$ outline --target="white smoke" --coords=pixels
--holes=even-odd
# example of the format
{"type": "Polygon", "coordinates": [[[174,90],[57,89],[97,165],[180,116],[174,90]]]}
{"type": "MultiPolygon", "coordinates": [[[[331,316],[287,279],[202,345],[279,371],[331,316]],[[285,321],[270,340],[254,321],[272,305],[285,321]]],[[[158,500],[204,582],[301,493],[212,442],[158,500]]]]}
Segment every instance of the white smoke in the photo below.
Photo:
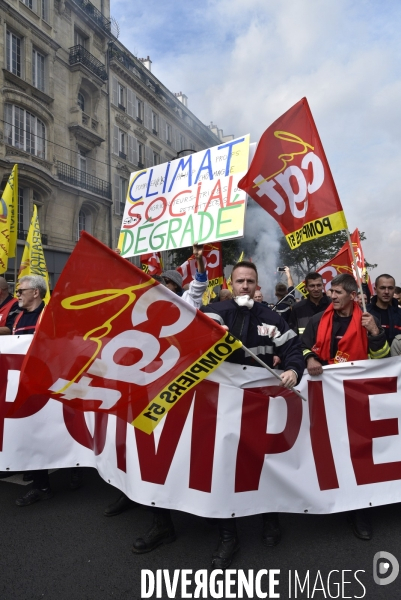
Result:
{"type": "Polygon", "coordinates": [[[277,267],[280,266],[278,261],[279,249],[279,240],[281,233],[277,224],[271,216],[255,202],[248,197],[248,203],[245,221],[245,234],[241,244],[244,248],[245,254],[244,259],[251,258],[258,270],[259,278],[259,283],[265,301],[274,302],[277,300],[274,295],[274,288],[277,281],[277,267]]]}

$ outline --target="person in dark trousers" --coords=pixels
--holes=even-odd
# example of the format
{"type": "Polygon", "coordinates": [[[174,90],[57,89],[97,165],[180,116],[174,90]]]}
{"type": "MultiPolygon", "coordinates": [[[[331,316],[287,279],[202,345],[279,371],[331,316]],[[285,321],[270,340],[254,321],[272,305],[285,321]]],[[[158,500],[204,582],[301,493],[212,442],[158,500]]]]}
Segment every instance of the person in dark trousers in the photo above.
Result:
{"type": "MultiPolygon", "coordinates": [[[[243,261],[234,266],[231,277],[234,299],[206,306],[204,312],[241,340],[246,347],[253,350],[264,363],[272,368],[274,356],[279,356],[284,370],[280,377],[283,386],[290,389],[300,382],[304,369],[304,364],[298,339],[282,317],[263,303],[253,301],[259,279],[255,263],[243,261]]],[[[231,564],[234,554],[240,549],[235,519],[219,519],[219,542],[212,558],[212,568],[217,569],[225,569],[231,564]]],[[[262,542],[268,546],[274,546],[281,540],[281,532],[277,513],[264,513],[263,518],[262,542]]],[[[230,362],[259,367],[258,363],[241,348],[226,360],[230,362]]]]}
{"type": "MultiPolygon", "coordinates": [[[[343,363],[371,358],[376,359],[387,358],[390,353],[390,348],[384,331],[377,320],[369,312],[363,312],[356,301],[358,288],[355,279],[350,274],[341,274],[334,278],[331,285],[332,295],[332,302],[325,311],[317,314],[311,318],[301,338],[301,344],[308,373],[313,377],[323,375],[323,365],[343,363]]],[[[372,536],[372,527],[364,510],[356,510],[348,513],[354,534],[359,538],[365,540],[370,540],[372,536]]]]}
{"type": "MultiPolygon", "coordinates": [[[[182,297],[184,301],[196,308],[201,308],[202,297],[208,286],[208,279],[203,257],[203,245],[193,245],[193,252],[197,265],[195,276],[193,280],[189,285],[189,289],[184,291],[182,287],[183,277],[177,270],[168,270],[163,273],[160,278],[160,282],[173,292],[182,297]]],[[[166,541],[163,537],[165,530],[169,532],[174,530],[169,511],[161,509],[153,509],[154,519],[151,529],[141,538],[144,543],[135,541],[133,551],[137,553],[146,552],[151,550],[166,541]],[[139,547],[135,549],[135,544],[139,547]],[[145,546],[145,550],[140,549],[145,546]]],[[[116,516],[138,504],[122,492],[119,496],[116,501],[107,506],[103,513],[107,517],[116,516]]],[[[169,537],[176,537],[174,533],[169,537]]]]}
{"type": "Polygon", "coordinates": [[[321,275],[316,272],[309,272],[305,278],[305,286],[308,293],[308,297],[295,304],[292,309],[289,319],[289,325],[298,335],[302,335],[310,319],[315,315],[324,311],[332,301],[323,293],[323,280],[321,275]]]}
{"type": "Polygon", "coordinates": [[[398,300],[394,299],[395,288],[395,278],[388,274],[382,274],[376,278],[375,285],[376,295],[371,298],[371,301],[367,308],[368,312],[378,319],[386,334],[387,340],[390,346],[397,335],[401,334],[401,308],[398,304],[398,300]]]}

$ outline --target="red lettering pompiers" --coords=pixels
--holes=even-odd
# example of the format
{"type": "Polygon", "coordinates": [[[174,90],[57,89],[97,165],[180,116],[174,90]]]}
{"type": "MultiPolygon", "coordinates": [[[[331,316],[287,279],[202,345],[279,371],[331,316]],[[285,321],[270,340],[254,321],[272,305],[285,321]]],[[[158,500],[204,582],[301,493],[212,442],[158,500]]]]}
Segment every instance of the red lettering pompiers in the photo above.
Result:
{"type": "MultiPolygon", "coordinates": [[[[219,384],[206,380],[184,395],[174,409],[167,414],[165,423],[157,447],[153,435],[135,429],[136,444],[142,481],[164,485],[176,452],[179,441],[193,401],[194,403],[190,455],[189,488],[211,494],[216,437],[219,384]]],[[[265,455],[283,453],[291,450],[298,438],[301,425],[302,411],[307,409],[297,396],[281,387],[273,386],[269,388],[244,390],[244,395],[235,476],[235,493],[258,490],[265,455]],[[284,397],[287,407],[287,420],[283,431],[276,434],[266,433],[268,420],[270,399],[277,396],[284,397]]],[[[401,479],[401,461],[375,464],[373,456],[373,439],[380,437],[399,435],[398,422],[396,418],[372,420],[370,416],[369,395],[397,394],[397,377],[382,377],[344,381],[345,405],[351,460],[357,485],[364,485],[401,479]]],[[[339,484],[327,422],[322,383],[318,381],[308,381],[310,427],[310,438],[319,487],[321,491],[339,488],[339,484]]],[[[95,415],[94,435],[90,434],[83,413],[64,406],[63,413],[66,428],[71,436],[81,445],[94,451],[96,455],[101,454],[104,449],[109,416],[102,413],[95,415]]],[[[116,418],[115,440],[117,465],[121,471],[126,472],[126,444],[127,424],[125,420],[116,418]]],[[[0,354],[0,372],[3,376],[1,381],[7,381],[7,371],[20,369],[24,355],[0,354]]],[[[50,399],[38,396],[27,411],[24,406],[10,418],[23,418],[38,413],[50,399]]],[[[6,401],[6,385],[0,388],[0,451],[2,451],[4,424],[8,408],[6,401]]]]}

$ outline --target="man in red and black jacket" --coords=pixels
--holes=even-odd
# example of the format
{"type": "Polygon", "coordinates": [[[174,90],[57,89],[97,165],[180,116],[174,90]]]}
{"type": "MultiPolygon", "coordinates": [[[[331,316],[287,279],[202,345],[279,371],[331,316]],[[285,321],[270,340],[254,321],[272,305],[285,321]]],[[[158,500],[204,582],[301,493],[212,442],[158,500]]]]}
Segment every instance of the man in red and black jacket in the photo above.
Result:
{"type": "MultiPolygon", "coordinates": [[[[300,340],[306,365],[309,375],[314,376],[323,375],[323,365],[343,363],[371,358],[376,359],[389,357],[390,353],[390,348],[384,331],[379,322],[370,314],[362,311],[356,301],[358,287],[355,280],[350,274],[342,274],[335,277],[331,282],[332,302],[325,311],[317,314],[311,318],[300,340]]],[[[372,536],[372,528],[369,520],[364,510],[356,510],[348,513],[354,534],[360,539],[369,540],[372,536]]]]}
{"type": "Polygon", "coordinates": [[[0,277],[0,335],[10,335],[12,332],[12,326],[16,316],[19,311],[18,302],[9,292],[8,284],[4,277],[0,277]]]}

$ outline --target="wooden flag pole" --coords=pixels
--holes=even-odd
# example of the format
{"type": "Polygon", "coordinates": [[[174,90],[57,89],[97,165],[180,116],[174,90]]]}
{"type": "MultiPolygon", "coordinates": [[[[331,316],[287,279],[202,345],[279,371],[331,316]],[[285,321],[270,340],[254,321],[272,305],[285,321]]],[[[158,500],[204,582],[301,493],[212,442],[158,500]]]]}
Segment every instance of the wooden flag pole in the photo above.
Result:
{"type": "Polygon", "coordinates": [[[363,311],[364,312],[366,312],[366,306],[363,293],[362,284],[359,273],[359,270],[357,266],[356,259],[350,235],[348,228],[346,230],[349,244],[351,251],[354,266],[357,278],[358,287],[360,292],[361,296],[363,311]]]}

